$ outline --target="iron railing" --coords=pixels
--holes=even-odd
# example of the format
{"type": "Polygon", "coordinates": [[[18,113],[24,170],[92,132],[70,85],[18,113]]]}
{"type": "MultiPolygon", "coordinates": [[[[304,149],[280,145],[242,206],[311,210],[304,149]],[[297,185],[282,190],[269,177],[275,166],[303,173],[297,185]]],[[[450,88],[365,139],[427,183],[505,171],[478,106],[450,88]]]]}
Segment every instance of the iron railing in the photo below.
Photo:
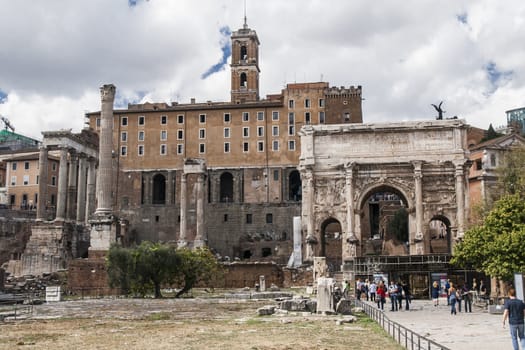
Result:
{"type": "Polygon", "coordinates": [[[415,350],[450,350],[450,349],[426,337],[420,335],[398,323],[391,320],[386,316],[384,312],[374,307],[359,300],[355,300],[356,307],[360,307],[369,317],[380,325],[395,341],[406,349],[415,350]]]}

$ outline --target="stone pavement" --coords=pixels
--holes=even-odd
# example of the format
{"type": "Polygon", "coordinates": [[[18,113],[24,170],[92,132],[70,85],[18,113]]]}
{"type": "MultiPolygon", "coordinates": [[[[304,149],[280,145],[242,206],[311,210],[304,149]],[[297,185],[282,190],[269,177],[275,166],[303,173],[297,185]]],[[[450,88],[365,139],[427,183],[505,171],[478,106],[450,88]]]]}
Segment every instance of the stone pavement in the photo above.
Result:
{"type": "Polygon", "coordinates": [[[404,311],[390,312],[391,305],[388,299],[385,305],[385,313],[388,318],[419,334],[453,350],[473,349],[478,350],[500,350],[512,348],[508,325],[503,329],[502,324],[502,314],[490,314],[486,311],[473,305],[472,313],[459,312],[455,315],[450,315],[450,308],[443,299],[438,307],[434,307],[431,300],[413,300],[409,311],[404,311]]]}

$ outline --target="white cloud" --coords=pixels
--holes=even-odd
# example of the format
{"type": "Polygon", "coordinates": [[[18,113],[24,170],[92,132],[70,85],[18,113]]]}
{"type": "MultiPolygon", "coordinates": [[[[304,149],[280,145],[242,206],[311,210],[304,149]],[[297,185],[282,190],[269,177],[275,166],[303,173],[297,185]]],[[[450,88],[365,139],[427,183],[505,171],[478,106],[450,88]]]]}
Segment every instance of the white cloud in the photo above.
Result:
{"type": "MultiPolygon", "coordinates": [[[[431,0],[377,1],[372,6],[369,1],[322,0],[258,1],[248,0],[247,5],[248,25],[257,31],[261,44],[261,95],[279,92],[286,82],[325,80],[336,86],[362,85],[364,118],[366,122],[414,119],[432,119],[436,114],[430,104],[444,100],[445,117],[457,115],[476,126],[501,125],[505,123],[505,110],[525,106],[525,48],[520,45],[525,28],[525,3],[520,0],[501,2],[494,0],[467,1],[445,0],[437,4],[431,0]],[[500,71],[511,72],[510,80],[492,86],[484,67],[492,61],[500,71]],[[465,24],[460,21],[458,15],[467,20],[465,24]]],[[[156,101],[173,101],[188,102],[192,96],[200,100],[229,100],[229,70],[214,73],[205,80],[200,79],[202,73],[222,59],[220,27],[229,26],[233,31],[241,27],[244,13],[242,0],[150,0],[129,8],[127,0],[60,1],[0,0],[0,90],[8,94],[8,101],[0,106],[0,113],[9,117],[20,133],[38,137],[41,131],[62,128],[81,129],[84,110],[99,110],[98,87],[105,83],[114,83],[123,98],[156,101]]]]}

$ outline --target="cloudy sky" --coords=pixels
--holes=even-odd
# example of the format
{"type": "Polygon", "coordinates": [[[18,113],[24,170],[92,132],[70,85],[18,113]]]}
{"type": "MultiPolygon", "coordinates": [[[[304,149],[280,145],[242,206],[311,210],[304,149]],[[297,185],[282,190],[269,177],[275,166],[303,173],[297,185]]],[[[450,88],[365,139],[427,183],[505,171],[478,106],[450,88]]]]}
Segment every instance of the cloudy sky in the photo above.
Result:
{"type": "MultiPolygon", "coordinates": [[[[525,1],[521,0],[443,0],[439,1],[423,0],[246,0],[248,26],[257,31],[260,40],[261,96],[279,92],[287,82],[326,81],[335,86],[363,85],[363,121],[370,122],[433,119],[437,114],[430,104],[444,101],[445,117],[459,116],[474,126],[485,128],[491,123],[496,127],[506,123],[506,110],[525,106],[525,1]]],[[[229,33],[243,26],[244,0],[45,0],[0,0],[0,114],[8,118],[19,133],[38,138],[41,131],[68,128],[78,131],[84,126],[84,112],[100,110],[99,85],[112,82],[117,88],[116,108],[126,107],[128,102],[188,102],[192,96],[199,100],[229,101],[229,33]]]]}

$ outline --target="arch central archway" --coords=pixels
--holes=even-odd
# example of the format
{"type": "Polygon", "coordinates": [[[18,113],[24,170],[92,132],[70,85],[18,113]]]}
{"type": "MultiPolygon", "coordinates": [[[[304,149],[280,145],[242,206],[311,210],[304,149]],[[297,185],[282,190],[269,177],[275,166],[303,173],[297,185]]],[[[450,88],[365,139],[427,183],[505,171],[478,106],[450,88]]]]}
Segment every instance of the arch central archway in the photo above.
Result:
{"type": "Polygon", "coordinates": [[[408,245],[410,234],[410,217],[408,212],[409,206],[407,198],[403,191],[393,186],[385,184],[382,184],[371,188],[364,194],[360,202],[360,211],[361,215],[360,226],[361,237],[363,245],[363,255],[409,255],[408,245]]]}

